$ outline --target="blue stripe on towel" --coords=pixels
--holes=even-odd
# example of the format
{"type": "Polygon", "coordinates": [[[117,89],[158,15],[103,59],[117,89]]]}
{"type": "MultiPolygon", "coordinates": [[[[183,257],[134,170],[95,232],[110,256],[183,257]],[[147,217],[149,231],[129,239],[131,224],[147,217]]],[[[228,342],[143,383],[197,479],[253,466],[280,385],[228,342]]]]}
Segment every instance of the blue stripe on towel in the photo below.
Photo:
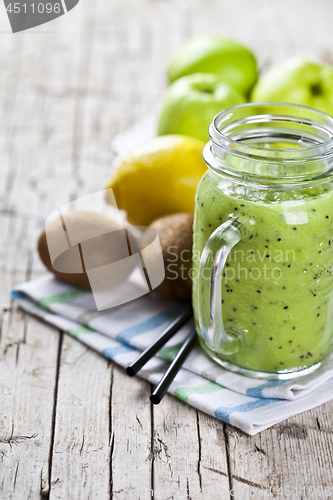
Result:
{"type": "Polygon", "coordinates": [[[11,296],[13,300],[20,299],[26,299],[27,297],[28,296],[24,293],[20,291],[14,290],[11,291],[11,296]]]}
{"type": "Polygon", "coordinates": [[[214,416],[220,420],[225,422],[230,423],[230,417],[233,413],[237,412],[246,413],[256,409],[257,408],[275,403],[281,401],[277,399],[270,399],[266,398],[264,399],[260,399],[256,401],[253,401],[236,406],[232,407],[221,407],[217,408],[214,412],[214,416]]]}
{"type": "Polygon", "coordinates": [[[137,324],[122,331],[118,333],[116,339],[122,342],[127,343],[134,337],[152,330],[164,324],[167,320],[175,318],[179,314],[184,310],[184,307],[177,306],[162,312],[156,315],[141,323],[137,324]]]}
{"type": "Polygon", "coordinates": [[[267,388],[268,387],[274,387],[282,385],[287,382],[289,382],[289,380],[268,380],[263,384],[255,388],[251,388],[247,389],[246,394],[248,396],[252,397],[265,398],[262,393],[263,389],[267,388]]]}
{"type": "Polygon", "coordinates": [[[107,348],[102,351],[102,354],[106,357],[112,360],[115,359],[113,358],[119,354],[122,354],[132,352],[136,350],[136,349],[125,345],[121,345],[111,348],[107,348]]]}

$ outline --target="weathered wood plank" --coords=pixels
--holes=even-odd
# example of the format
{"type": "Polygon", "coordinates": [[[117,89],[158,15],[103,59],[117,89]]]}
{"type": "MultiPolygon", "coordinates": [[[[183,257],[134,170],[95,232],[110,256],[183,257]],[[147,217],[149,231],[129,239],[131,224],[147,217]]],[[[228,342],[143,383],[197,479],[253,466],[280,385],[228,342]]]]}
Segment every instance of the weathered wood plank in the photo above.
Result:
{"type": "Polygon", "coordinates": [[[134,500],[152,498],[152,467],[153,455],[151,451],[152,419],[150,402],[149,398],[151,389],[150,384],[137,378],[129,378],[122,369],[114,365],[113,370],[111,409],[112,451],[111,490],[111,497],[120,500],[126,500],[130,498],[134,500]]]}
{"type": "Polygon", "coordinates": [[[174,399],[174,397],[166,395],[160,405],[154,408],[154,446],[153,450],[154,456],[153,468],[154,498],[158,500],[198,498],[229,498],[229,485],[225,444],[223,432],[223,424],[174,399]]]}
{"type": "Polygon", "coordinates": [[[40,495],[47,495],[49,488],[49,457],[52,432],[52,416],[54,404],[55,381],[59,343],[59,335],[57,331],[26,316],[18,310],[5,312],[2,320],[0,366],[1,377],[0,382],[0,497],[4,499],[15,499],[22,498],[40,499],[40,495]]]}
{"type": "MultiPolygon", "coordinates": [[[[54,440],[52,450],[51,487],[50,500],[66,498],[108,498],[110,491],[111,471],[110,464],[112,443],[111,436],[110,404],[111,376],[111,367],[106,360],[69,337],[65,336],[62,350],[58,386],[54,440]]],[[[85,91],[90,72],[91,54],[91,47],[94,35],[95,4],[90,6],[89,10],[83,11],[80,21],[80,28],[91,32],[85,40],[76,38],[77,58],[74,67],[77,81],[74,85],[74,92],[71,99],[73,113],[71,125],[66,129],[68,136],[64,144],[64,149],[69,161],[67,171],[68,181],[76,183],[68,193],[71,199],[78,197],[82,192],[81,166],[83,142],[82,133],[82,124],[86,118],[85,113],[86,106],[85,91]]],[[[60,197],[56,196],[57,206],[61,206],[60,197]]]]}
{"type": "Polygon", "coordinates": [[[320,491],[323,498],[328,498],[333,494],[332,467],[333,434],[313,426],[312,418],[318,419],[315,415],[320,414],[321,409],[315,409],[300,415],[296,416],[257,435],[250,437],[228,426],[227,431],[230,444],[230,452],[233,488],[237,499],[247,494],[257,498],[266,498],[269,490],[272,498],[285,498],[289,496],[294,499],[309,498],[314,495],[320,496],[320,491]],[[331,487],[331,493],[325,495],[324,491],[328,492],[331,487]]]}
{"type": "Polygon", "coordinates": [[[224,424],[216,419],[201,412],[197,412],[197,418],[198,439],[200,443],[200,470],[202,489],[202,498],[214,498],[223,500],[230,497],[229,465],[228,452],[228,443],[226,440],[224,424]]]}
{"type": "Polygon", "coordinates": [[[110,487],[110,470],[111,434],[109,413],[110,403],[111,366],[105,359],[68,336],[64,335],[61,353],[60,368],[56,402],[54,438],[52,448],[51,486],[50,500],[69,498],[92,498],[100,499],[108,498],[110,487]]]}

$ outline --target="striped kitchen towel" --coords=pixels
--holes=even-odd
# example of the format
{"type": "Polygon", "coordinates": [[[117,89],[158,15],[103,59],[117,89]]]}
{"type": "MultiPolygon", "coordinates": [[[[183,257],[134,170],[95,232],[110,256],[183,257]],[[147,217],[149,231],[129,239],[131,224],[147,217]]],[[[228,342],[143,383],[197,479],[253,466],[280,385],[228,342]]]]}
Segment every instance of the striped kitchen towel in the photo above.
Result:
{"type": "MultiPolygon", "coordinates": [[[[12,292],[13,299],[26,311],[63,330],[86,345],[125,368],[182,310],[186,306],[162,299],[154,293],[147,294],[133,301],[107,310],[97,311],[92,293],[75,288],[48,275],[16,287],[12,292]]],[[[169,392],[188,404],[238,428],[251,435],[255,434],[292,416],[320,405],[333,398],[333,357],[326,365],[318,371],[294,381],[262,381],[245,377],[225,370],[207,357],[198,345],[191,353],[169,389],[169,392]]],[[[188,334],[193,324],[190,320],[138,374],[153,384],[157,384],[167,366],[167,362],[171,360],[188,334]]]]}

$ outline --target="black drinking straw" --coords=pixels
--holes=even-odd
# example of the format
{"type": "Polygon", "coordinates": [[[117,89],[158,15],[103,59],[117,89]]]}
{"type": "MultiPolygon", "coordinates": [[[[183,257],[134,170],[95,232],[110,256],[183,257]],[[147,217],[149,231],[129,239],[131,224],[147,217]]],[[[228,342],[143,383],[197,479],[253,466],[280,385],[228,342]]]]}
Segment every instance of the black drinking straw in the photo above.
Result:
{"type": "Polygon", "coordinates": [[[160,349],[193,315],[192,306],[189,306],[186,310],[181,313],[149,346],[140,354],[136,360],[129,365],[126,369],[127,374],[132,377],[157,353],[160,349]]]}
{"type": "Polygon", "coordinates": [[[197,337],[195,327],[191,331],[191,332],[180,349],[167,370],[164,374],[162,378],[159,383],[150,397],[151,402],[156,405],[160,403],[167,390],[171,384],[177,374],[183,363],[189,354],[197,337]]]}

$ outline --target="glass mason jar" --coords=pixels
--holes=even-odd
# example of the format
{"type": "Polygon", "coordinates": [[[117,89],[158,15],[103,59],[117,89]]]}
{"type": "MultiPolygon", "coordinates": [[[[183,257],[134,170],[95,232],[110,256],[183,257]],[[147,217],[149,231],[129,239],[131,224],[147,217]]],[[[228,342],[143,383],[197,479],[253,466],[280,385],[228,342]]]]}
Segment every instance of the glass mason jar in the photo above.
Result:
{"type": "Polygon", "coordinates": [[[196,196],[193,259],[193,307],[200,343],[208,355],[227,369],[252,377],[280,379],[294,377],[312,372],[324,363],[333,349],[333,118],[310,108],[285,104],[257,103],[237,106],[222,112],[215,117],[209,129],[211,141],[204,147],[203,156],[208,168],[199,185],[196,196]]]}

